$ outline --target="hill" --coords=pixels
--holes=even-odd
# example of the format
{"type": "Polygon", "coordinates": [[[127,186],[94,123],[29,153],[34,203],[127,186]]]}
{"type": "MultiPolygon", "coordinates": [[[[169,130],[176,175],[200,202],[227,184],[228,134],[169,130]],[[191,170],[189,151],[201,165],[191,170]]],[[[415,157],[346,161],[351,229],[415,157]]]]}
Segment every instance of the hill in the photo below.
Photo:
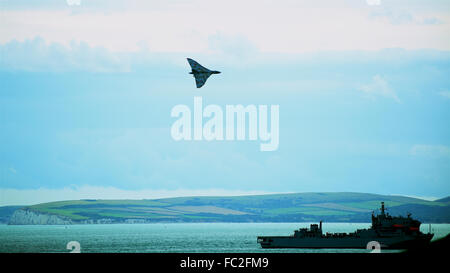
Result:
{"type": "Polygon", "coordinates": [[[380,207],[380,202],[384,201],[390,215],[405,215],[411,212],[413,217],[423,222],[444,223],[450,223],[450,206],[449,202],[428,201],[412,197],[343,192],[341,193],[301,193],[260,195],[225,197],[187,197],[141,200],[77,200],[46,203],[25,207],[15,211],[8,224],[59,224],[94,223],[137,223],[160,222],[316,222],[320,220],[328,222],[370,222],[370,215],[380,207]]]}
{"type": "Polygon", "coordinates": [[[450,196],[440,199],[434,201],[436,202],[445,203],[450,203],[450,196]]]}
{"type": "Polygon", "coordinates": [[[25,206],[3,206],[1,207],[0,208],[0,224],[7,224],[15,211],[25,206]]]}

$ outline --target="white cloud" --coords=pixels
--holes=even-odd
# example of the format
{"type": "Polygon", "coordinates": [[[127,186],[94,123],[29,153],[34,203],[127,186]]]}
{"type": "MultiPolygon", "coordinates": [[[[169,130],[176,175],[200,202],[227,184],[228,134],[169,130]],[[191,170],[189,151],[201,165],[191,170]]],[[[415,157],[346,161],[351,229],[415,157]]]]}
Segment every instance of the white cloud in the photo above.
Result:
{"type": "Polygon", "coordinates": [[[394,100],[400,104],[400,100],[394,90],[390,87],[388,83],[384,78],[379,75],[375,75],[374,77],[373,75],[372,81],[368,84],[360,86],[358,89],[363,92],[370,97],[373,98],[380,96],[393,99],[394,100]]]}
{"type": "MultiPolygon", "coordinates": [[[[245,1],[232,0],[228,1],[193,1],[188,3],[165,1],[145,3],[133,1],[129,6],[118,8],[111,8],[104,3],[92,9],[85,3],[80,4],[81,11],[75,12],[73,8],[59,9],[4,9],[0,26],[0,44],[14,39],[23,40],[39,36],[48,41],[66,44],[73,40],[87,42],[91,46],[102,46],[115,51],[134,51],[139,50],[138,42],[145,41],[151,51],[164,52],[204,52],[210,50],[210,37],[219,32],[226,35],[244,37],[259,50],[263,52],[278,52],[293,53],[326,50],[377,50],[383,48],[401,47],[407,49],[432,48],[442,50],[450,50],[450,42],[444,34],[449,32],[449,14],[443,11],[421,14],[418,8],[413,16],[425,24],[398,24],[394,26],[389,20],[373,20],[370,14],[375,6],[369,6],[363,2],[355,4],[332,1],[289,1],[269,1],[253,0],[245,1]]],[[[409,16],[393,16],[399,21],[408,21],[409,16]]]]}
{"type": "Polygon", "coordinates": [[[67,4],[70,6],[76,5],[77,6],[81,5],[81,0],[66,0],[67,4]]]}
{"type": "Polygon", "coordinates": [[[410,155],[417,156],[426,156],[439,157],[443,157],[450,158],[450,148],[449,146],[441,145],[431,145],[415,144],[410,150],[410,155]]]}
{"type": "Polygon", "coordinates": [[[371,6],[377,6],[381,4],[381,0],[366,0],[366,3],[371,6]]]}
{"type": "Polygon", "coordinates": [[[94,199],[151,199],[175,197],[200,196],[234,196],[251,195],[268,194],[272,192],[256,191],[226,190],[222,189],[188,189],[166,190],[154,190],[150,189],[144,190],[126,190],[113,187],[105,187],[84,185],[79,187],[55,189],[42,188],[36,189],[14,189],[8,188],[4,189],[0,189],[0,206],[15,205],[30,205],[47,202],[67,200],[94,199]]]}
{"type": "Polygon", "coordinates": [[[376,20],[388,22],[389,24],[397,26],[406,24],[421,25],[435,25],[444,24],[440,13],[425,11],[420,12],[420,11],[412,9],[407,5],[394,5],[393,6],[391,2],[389,5],[377,5],[381,7],[379,7],[372,9],[369,14],[369,18],[376,20]]]}
{"type": "Polygon", "coordinates": [[[450,91],[442,91],[438,93],[439,95],[447,99],[450,99],[450,91]]]}
{"type": "Polygon", "coordinates": [[[0,60],[0,69],[34,71],[38,70],[55,71],[75,71],[108,72],[115,71],[126,72],[130,70],[129,56],[126,56],[112,53],[106,49],[101,47],[91,47],[85,42],[78,43],[73,41],[67,46],[57,43],[47,43],[40,36],[33,39],[21,42],[14,40],[3,45],[0,45],[0,54],[2,57],[0,60]]]}
{"type": "Polygon", "coordinates": [[[232,56],[239,59],[258,52],[256,46],[243,36],[239,35],[233,36],[227,35],[219,32],[209,37],[209,43],[208,47],[211,51],[211,53],[232,56]]]}

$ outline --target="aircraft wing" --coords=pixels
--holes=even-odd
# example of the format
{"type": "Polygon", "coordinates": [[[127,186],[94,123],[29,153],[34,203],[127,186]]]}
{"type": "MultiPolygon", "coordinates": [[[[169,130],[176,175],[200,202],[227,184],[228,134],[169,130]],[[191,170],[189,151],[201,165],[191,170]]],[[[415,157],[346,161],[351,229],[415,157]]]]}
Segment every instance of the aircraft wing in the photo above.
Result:
{"type": "MultiPolygon", "coordinates": [[[[189,58],[187,58],[188,61],[190,65],[193,72],[194,73],[198,72],[200,73],[204,72],[202,73],[210,72],[210,70],[204,67],[195,61],[189,58]]],[[[208,74],[208,76],[206,78],[210,76],[208,74]]]]}
{"type": "Polygon", "coordinates": [[[198,73],[194,72],[193,75],[195,78],[196,83],[196,87],[199,88],[203,86],[211,74],[210,72],[202,73],[198,73]]]}

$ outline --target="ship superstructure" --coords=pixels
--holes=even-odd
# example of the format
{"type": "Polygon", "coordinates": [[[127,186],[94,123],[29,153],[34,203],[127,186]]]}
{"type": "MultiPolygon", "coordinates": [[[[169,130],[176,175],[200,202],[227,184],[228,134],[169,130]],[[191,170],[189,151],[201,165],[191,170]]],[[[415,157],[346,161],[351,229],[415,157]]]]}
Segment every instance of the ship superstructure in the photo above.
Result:
{"type": "Polygon", "coordinates": [[[264,248],[367,248],[370,243],[380,246],[383,249],[405,249],[423,246],[429,243],[434,234],[429,233],[425,234],[420,231],[421,222],[412,218],[409,213],[406,217],[400,216],[392,216],[387,213],[383,202],[381,202],[381,213],[377,215],[372,214],[372,224],[370,228],[366,229],[359,229],[351,233],[323,233],[322,228],[322,221],[318,224],[311,224],[309,229],[303,228],[294,231],[294,234],[290,236],[258,236],[258,242],[264,248]]]}

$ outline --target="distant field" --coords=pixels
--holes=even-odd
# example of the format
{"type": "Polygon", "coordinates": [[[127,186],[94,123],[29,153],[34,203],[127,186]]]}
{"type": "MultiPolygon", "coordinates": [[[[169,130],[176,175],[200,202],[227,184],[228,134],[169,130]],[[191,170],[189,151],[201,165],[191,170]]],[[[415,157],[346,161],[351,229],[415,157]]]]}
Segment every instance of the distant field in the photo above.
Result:
{"type": "Polygon", "coordinates": [[[447,199],[431,201],[408,197],[358,193],[344,193],[304,193],[225,197],[188,197],[142,200],[75,200],[46,203],[25,207],[21,209],[48,215],[53,215],[76,222],[87,220],[109,219],[115,222],[122,222],[126,220],[144,220],[148,222],[277,222],[323,221],[336,222],[370,222],[370,216],[373,211],[377,212],[383,200],[388,212],[394,215],[412,213],[413,217],[425,222],[450,223],[450,204],[447,199]]]}

